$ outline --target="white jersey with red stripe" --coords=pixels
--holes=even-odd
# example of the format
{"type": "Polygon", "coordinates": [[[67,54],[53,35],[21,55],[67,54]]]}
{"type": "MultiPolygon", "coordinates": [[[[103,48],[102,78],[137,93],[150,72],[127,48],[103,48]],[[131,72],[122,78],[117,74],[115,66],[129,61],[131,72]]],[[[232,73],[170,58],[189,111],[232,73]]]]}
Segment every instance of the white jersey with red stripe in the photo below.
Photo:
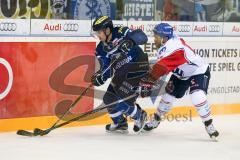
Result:
{"type": "Polygon", "coordinates": [[[185,80],[194,75],[202,74],[206,72],[208,65],[200,56],[195,53],[191,47],[187,45],[183,39],[175,35],[172,38],[167,41],[164,45],[159,48],[158,53],[158,61],[157,63],[165,67],[166,67],[166,73],[173,72],[173,74],[177,76],[180,80],[181,79],[185,80]]]}

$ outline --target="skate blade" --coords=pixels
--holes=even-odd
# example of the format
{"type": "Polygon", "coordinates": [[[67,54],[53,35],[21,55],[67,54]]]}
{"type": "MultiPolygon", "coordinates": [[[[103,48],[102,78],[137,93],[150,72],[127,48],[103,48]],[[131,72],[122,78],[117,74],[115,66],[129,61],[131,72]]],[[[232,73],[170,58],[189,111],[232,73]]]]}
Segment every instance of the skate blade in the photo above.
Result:
{"type": "Polygon", "coordinates": [[[144,129],[140,132],[143,133],[149,133],[153,132],[155,128],[154,128],[150,130],[146,130],[144,129]]]}
{"type": "Polygon", "coordinates": [[[112,131],[106,130],[107,133],[120,134],[128,134],[130,132],[127,130],[118,130],[112,131]]]}
{"type": "Polygon", "coordinates": [[[139,129],[139,131],[135,132],[137,135],[141,135],[139,134],[144,133],[144,129],[143,129],[147,122],[146,118],[145,121],[142,127],[142,128],[139,129]]]}
{"type": "Polygon", "coordinates": [[[215,142],[218,142],[218,140],[216,136],[211,136],[213,137],[209,137],[215,142]]]}

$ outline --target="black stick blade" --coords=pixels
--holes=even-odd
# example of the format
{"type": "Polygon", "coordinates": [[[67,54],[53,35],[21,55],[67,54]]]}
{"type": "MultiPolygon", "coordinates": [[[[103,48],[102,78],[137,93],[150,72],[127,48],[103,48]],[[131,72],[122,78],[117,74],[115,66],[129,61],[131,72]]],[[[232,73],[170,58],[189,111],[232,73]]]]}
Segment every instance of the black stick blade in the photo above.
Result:
{"type": "Polygon", "coordinates": [[[36,136],[40,136],[38,135],[42,136],[45,135],[44,132],[45,131],[38,128],[35,128],[33,133],[35,137],[36,136]]]}
{"type": "Polygon", "coordinates": [[[18,135],[31,137],[35,135],[31,132],[23,130],[18,130],[17,133],[18,135]]]}

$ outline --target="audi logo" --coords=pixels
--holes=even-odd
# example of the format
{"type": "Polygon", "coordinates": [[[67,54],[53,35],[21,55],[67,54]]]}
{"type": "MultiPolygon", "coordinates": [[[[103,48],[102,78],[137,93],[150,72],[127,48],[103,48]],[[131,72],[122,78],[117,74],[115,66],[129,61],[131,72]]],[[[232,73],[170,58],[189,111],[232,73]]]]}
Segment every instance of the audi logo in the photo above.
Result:
{"type": "Polygon", "coordinates": [[[17,27],[17,24],[16,23],[6,22],[1,22],[0,25],[0,31],[16,31],[17,27]]]}
{"type": "Polygon", "coordinates": [[[114,27],[123,27],[125,25],[123,24],[114,24],[114,27]]]}
{"type": "Polygon", "coordinates": [[[189,25],[181,25],[177,26],[178,33],[179,32],[190,32],[191,30],[191,26],[189,25]]]}
{"type": "Polygon", "coordinates": [[[65,23],[63,27],[63,30],[66,31],[74,32],[78,31],[79,27],[80,26],[76,23],[65,23]]]}
{"type": "Polygon", "coordinates": [[[152,32],[155,26],[155,24],[147,24],[146,28],[146,32],[152,32]]]}
{"type": "Polygon", "coordinates": [[[220,28],[221,29],[219,25],[209,25],[209,32],[220,32],[220,28]]]}

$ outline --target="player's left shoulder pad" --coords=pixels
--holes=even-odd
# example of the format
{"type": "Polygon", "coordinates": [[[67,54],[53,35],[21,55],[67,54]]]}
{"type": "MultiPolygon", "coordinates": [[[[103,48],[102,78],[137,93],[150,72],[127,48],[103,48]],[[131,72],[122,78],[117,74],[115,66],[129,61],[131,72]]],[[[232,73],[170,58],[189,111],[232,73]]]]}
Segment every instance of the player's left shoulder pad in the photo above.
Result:
{"type": "Polygon", "coordinates": [[[148,38],[146,34],[140,29],[135,29],[137,30],[134,30],[130,32],[128,32],[130,33],[126,36],[133,41],[136,45],[141,45],[147,42],[148,40],[148,38]]]}
{"type": "Polygon", "coordinates": [[[132,30],[127,27],[119,27],[118,32],[120,34],[126,39],[130,39],[131,40],[137,45],[141,45],[147,42],[148,40],[148,38],[146,34],[140,29],[132,30]]]}

